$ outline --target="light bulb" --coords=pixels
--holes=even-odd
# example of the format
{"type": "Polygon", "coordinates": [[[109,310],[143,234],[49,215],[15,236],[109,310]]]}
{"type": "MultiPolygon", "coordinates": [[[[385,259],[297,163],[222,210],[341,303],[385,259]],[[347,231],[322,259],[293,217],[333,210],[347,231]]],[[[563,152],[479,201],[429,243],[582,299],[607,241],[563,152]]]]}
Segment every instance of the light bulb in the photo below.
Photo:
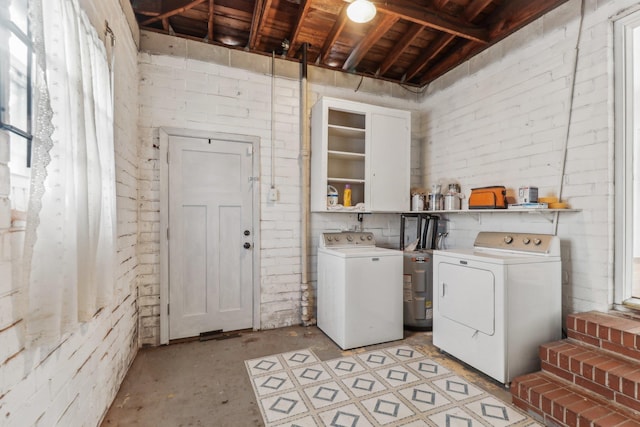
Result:
{"type": "Polygon", "coordinates": [[[375,17],[376,13],[376,9],[374,4],[367,0],[355,0],[348,6],[347,11],[347,15],[352,22],[360,23],[364,23],[369,21],[375,17]]]}

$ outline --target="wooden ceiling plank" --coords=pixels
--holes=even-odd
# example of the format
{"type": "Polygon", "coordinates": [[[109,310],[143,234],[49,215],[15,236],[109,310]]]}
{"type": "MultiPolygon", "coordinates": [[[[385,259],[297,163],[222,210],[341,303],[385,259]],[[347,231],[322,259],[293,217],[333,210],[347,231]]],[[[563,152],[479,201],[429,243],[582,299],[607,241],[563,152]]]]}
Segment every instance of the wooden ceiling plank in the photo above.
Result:
{"type": "MultiPolygon", "coordinates": [[[[493,45],[527,24],[569,0],[538,0],[534,2],[523,0],[511,0],[505,3],[504,9],[497,13],[489,30],[492,35],[492,43],[493,45]],[[513,19],[516,15],[518,19],[513,19]]],[[[471,58],[487,48],[487,45],[481,45],[468,41],[460,47],[455,54],[447,57],[422,77],[420,81],[420,85],[426,84],[438,77],[457,65],[462,61],[471,58]]]]}
{"type": "Polygon", "coordinates": [[[464,18],[470,22],[474,20],[478,16],[494,1],[492,0],[485,0],[481,1],[477,0],[471,2],[466,8],[464,12],[464,18]]]}
{"type": "Polygon", "coordinates": [[[387,56],[384,62],[380,66],[377,75],[384,75],[389,69],[397,60],[402,54],[412,43],[420,33],[425,27],[422,24],[413,23],[409,29],[402,38],[397,44],[395,49],[387,56]]]}
{"type": "Polygon", "coordinates": [[[387,3],[384,4],[376,3],[377,9],[382,12],[395,15],[402,19],[416,23],[467,39],[482,43],[489,43],[489,32],[485,29],[459,19],[448,16],[446,17],[437,11],[430,8],[424,7],[418,8],[395,4],[387,3]]]}
{"type": "Polygon", "coordinates": [[[132,0],[131,2],[133,10],[137,14],[148,16],[156,16],[162,13],[161,6],[161,2],[154,0],[132,0]]]}
{"type": "Polygon", "coordinates": [[[208,25],[207,35],[207,39],[208,43],[212,43],[213,42],[214,34],[214,23],[215,9],[214,11],[215,4],[215,0],[209,0],[208,25]]]}
{"type": "Polygon", "coordinates": [[[262,31],[265,25],[268,12],[271,7],[272,0],[256,0],[256,9],[254,12],[254,21],[256,13],[258,16],[257,24],[252,26],[249,49],[254,50],[260,42],[262,35],[262,31]],[[258,12],[258,2],[262,7],[258,12]]]}
{"type": "Polygon", "coordinates": [[[302,24],[309,12],[311,4],[311,0],[302,0],[300,4],[297,19],[296,19],[294,28],[289,38],[290,42],[290,47],[287,53],[287,58],[292,58],[297,51],[299,43],[298,40],[299,35],[302,28],[302,24]]]}
{"type": "MultiPolygon", "coordinates": [[[[449,34],[444,34],[434,42],[432,48],[427,50],[418,58],[414,61],[405,74],[403,78],[404,81],[409,81],[425,68],[427,64],[452,42],[456,39],[449,34]]],[[[466,20],[471,21],[481,14],[492,2],[492,0],[484,0],[471,2],[464,11],[464,16],[466,20]]],[[[441,5],[444,7],[445,3],[441,5]]]]}
{"type": "Polygon", "coordinates": [[[374,46],[379,39],[390,30],[393,25],[400,19],[398,16],[392,14],[390,15],[384,15],[381,22],[377,23],[373,30],[367,33],[366,37],[362,39],[352,51],[347,59],[344,63],[342,69],[349,71],[356,68],[361,61],[372,46],[374,46]]]}
{"type": "Polygon", "coordinates": [[[424,67],[446,47],[450,43],[454,40],[455,36],[448,34],[443,34],[429,46],[429,47],[418,59],[414,61],[405,74],[402,81],[409,81],[425,68],[424,67]]]}
{"type": "Polygon", "coordinates": [[[150,24],[175,15],[183,13],[183,12],[192,8],[204,2],[206,0],[195,0],[182,7],[175,9],[171,10],[144,21],[139,26],[146,26],[150,24]]]}
{"type": "Polygon", "coordinates": [[[163,18],[162,21],[162,25],[164,30],[168,32],[169,32],[170,27],[169,20],[168,18],[163,18]]]}
{"type": "Polygon", "coordinates": [[[523,26],[523,23],[529,23],[558,6],[569,0],[537,0],[535,1],[511,0],[504,3],[504,7],[499,12],[495,13],[489,24],[490,32],[492,39],[505,37],[523,26]]]}
{"type": "Polygon", "coordinates": [[[345,26],[348,18],[346,14],[347,5],[344,5],[341,10],[339,15],[328,35],[322,48],[319,57],[319,62],[325,65],[333,46],[336,42],[345,26]]]}
{"type": "Polygon", "coordinates": [[[256,0],[254,6],[254,11],[252,16],[252,20],[250,30],[249,42],[247,47],[249,50],[253,50],[255,46],[257,38],[259,24],[261,20],[262,15],[264,8],[264,0],[256,0]]]}

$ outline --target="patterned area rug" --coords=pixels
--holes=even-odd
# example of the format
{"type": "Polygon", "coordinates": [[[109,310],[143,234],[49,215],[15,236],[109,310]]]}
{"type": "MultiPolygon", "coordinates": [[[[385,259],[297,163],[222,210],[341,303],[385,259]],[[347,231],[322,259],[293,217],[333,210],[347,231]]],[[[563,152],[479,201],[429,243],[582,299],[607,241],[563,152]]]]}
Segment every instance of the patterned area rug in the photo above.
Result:
{"type": "Polygon", "coordinates": [[[322,362],[308,349],[245,361],[262,415],[266,426],[316,426],[356,427],[367,426],[448,426],[452,427],[507,426],[541,426],[513,406],[498,399],[447,369],[411,346],[402,345],[367,352],[322,362]]]}

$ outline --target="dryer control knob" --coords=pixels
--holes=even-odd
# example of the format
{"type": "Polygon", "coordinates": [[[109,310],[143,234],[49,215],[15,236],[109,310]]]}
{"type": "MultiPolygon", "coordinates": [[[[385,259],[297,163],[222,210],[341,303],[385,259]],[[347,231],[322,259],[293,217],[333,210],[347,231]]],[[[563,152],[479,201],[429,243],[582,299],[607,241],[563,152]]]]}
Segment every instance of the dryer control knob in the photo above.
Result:
{"type": "Polygon", "coordinates": [[[367,238],[367,240],[372,240],[372,236],[370,235],[368,235],[367,238]]]}
{"type": "Polygon", "coordinates": [[[351,235],[347,235],[347,240],[350,242],[354,241],[353,240],[353,236],[351,235]]]}
{"type": "Polygon", "coordinates": [[[361,241],[365,241],[365,236],[363,235],[360,236],[361,241]]]}
{"type": "Polygon", "coordinates": [[[508,235],[504,237],[504,242],[507,244],[511,244],[513,241],[513,237],[508,235]]]}
{"type": "Polygon", "coordinates": [[[526,246],[527,245],[530,243],[530,239],[526,237],[524,239],[523,237],[523,242],[526,246]]]}
{"type": "Polygon", "coordinates": [[[340,241],[340,237],[338,236],[336,236],[335,239],[336,242],[340,241]]]}
{"type": "Polygon", "coordinates": [[[327,241],[331,242],[333,239],[331,236],[327,236],[327,241]]]}
{"type": "Polygon", "coordinates": [[[542,241],[540,240],[542,239],[536,238],[535,238],[533,242],[534,242],[535,245],[540,245],[542,241]]]}

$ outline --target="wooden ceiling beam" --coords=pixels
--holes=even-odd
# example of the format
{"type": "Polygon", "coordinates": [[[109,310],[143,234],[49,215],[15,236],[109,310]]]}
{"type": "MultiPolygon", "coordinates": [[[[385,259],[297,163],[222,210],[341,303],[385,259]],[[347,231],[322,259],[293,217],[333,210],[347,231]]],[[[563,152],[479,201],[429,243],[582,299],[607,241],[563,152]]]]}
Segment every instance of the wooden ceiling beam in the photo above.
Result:
{"type": "Polygon", "coordinates": [[[477,17],[489,6],[490,6],[493,0],[483,0],[481,1],[477,0],[470,3],[465,9],[464,14],[465,19],[471,22],[477,17]]]}
{"type": "Polygon", "coordinates": [[[333,46],[336,42],[341,33],[345,26],[348,18],[346,14],[347,5],[344,5],[341,10],[338,17],[329,33],[321,50],[319,57],[319,64],[326,64],[326,62],[333,46]]]}
{"type": "Polygon", "coordinates": [[[382,36],[384,36],[399,19],[399,17],[395,15],[384,15],[381,21],[376,24],[373,30],[368,33],[352,51],[347,59],[344,63],[342,69],[348,71],[355,69],[364,57],[371,47],[375,45],[382,36]]]}
{"type": "Polygon", "coordinates": [[[214,32],[214,25],[215,9],[214,11],[215,5],[215,0],[209,0],[209,4],[207,30],[207,39],[208,43],[212,43],[213,42],[214,32]]]}
{"type": "MultiPolygon", "coordinates": [[[[408,69],[403,77],[403,81],[409,81],[423,70],[428,64],[435,57],[451,43],[456,39],[451,34],[444,34],[433,42],[431,47],[416,59],[408,69]]],[[[464,18],[469,22],[476,18],[484,10],[491,4],[492,0],[474,1],[464,10],[464,18]]]]}
{"type": "Polygon", "coordinates": [[[250,33],[249,44],[249,50],[253,51],[259,43],[262,36],[262,30],[265,24],[267,15],[270,8],[271,8],[272,0],[256,0],[250,33]]]}
{"type": "Polygon", "coordinates": [[[494,42],[503,38],[522,27],[523,23],[529,23],[560,5],[569,0],[538,0],[534,1],[518,0],[511,0],[504,3],[504,7],[489,20],[490,34],[494,42]]]}
{"type": "MultiPolygon", "coordinates": [[[[504,8],[498,12],[495,18],[491,20],[492,23],[488,32],[492,35],[492,44],[496,43],[534,20],[569,0],[538,0],[533,2],[525,0],[511,0],[506,3],[504,8]]],[[[467,60],[489,47],[468,41],[458,48],[455,53],[442,60],[438,65],[425,74],[420,80],[420,85],[427,84],[457,65],[463,60],[467,60]]]]}
{"type": "Polygon", "coordinates": [[[437,56],[437,55],[456,37],[450,34],[443,34],[431,43],[428,49],[423,52],[412,64],[406,72],[402,79],[403,81],[407,82],[409,81],[423,70],[431,60],[437,56]]]}
{"type": "Polygon", "coordinates": [[[376,3],[376,8],[383,13],[395,15],[400,18],[460,37],[482,43],[489,43],[489,32],[484,28],[479,27],[468,22],[449,16],[445,16],[438,11],[427,7],[422,7],[418,8],[389,2],[390,3],[376,3]]]}
{"type": "Polygon", "coordinates": [[[299,44],[298,39],[302,26],[302,24],[306,17],[309,12],[311,4],[311,0],[301,0],[299,7],[298,13],[294,28],[289,38],[290,42],[290,46],[286,56],[289,58],[293,58],[298,49],[299,44]]]}
{"type": "Polygon", "coordinates": [[[175,15],[180,14],[204,2],[206,0],[194,0],[186,5],[163,13],[152,18],[146,20],[140,23],[140,26],[146,26],[155,22],[160,21],[163,19],[168,18],[175,15]]]}
{"type": "Polygon", "coordinates": [[[150,16],[156,16],[162,13],[162,5],[160,1],[154,0],[132,0],[131,2],[134,12],[141,15],[150,16]]]}
{"type": "Polygon", "coordinates": [[[409,29],[402,38],[396,45],[394,49],[386,58],[380,66],[376,74],[379,75],[384,75],[389,69],[397,60],[402,54],[412,43],[420,33],[425,27],[422,24],[413,23],[409,29]]]}

